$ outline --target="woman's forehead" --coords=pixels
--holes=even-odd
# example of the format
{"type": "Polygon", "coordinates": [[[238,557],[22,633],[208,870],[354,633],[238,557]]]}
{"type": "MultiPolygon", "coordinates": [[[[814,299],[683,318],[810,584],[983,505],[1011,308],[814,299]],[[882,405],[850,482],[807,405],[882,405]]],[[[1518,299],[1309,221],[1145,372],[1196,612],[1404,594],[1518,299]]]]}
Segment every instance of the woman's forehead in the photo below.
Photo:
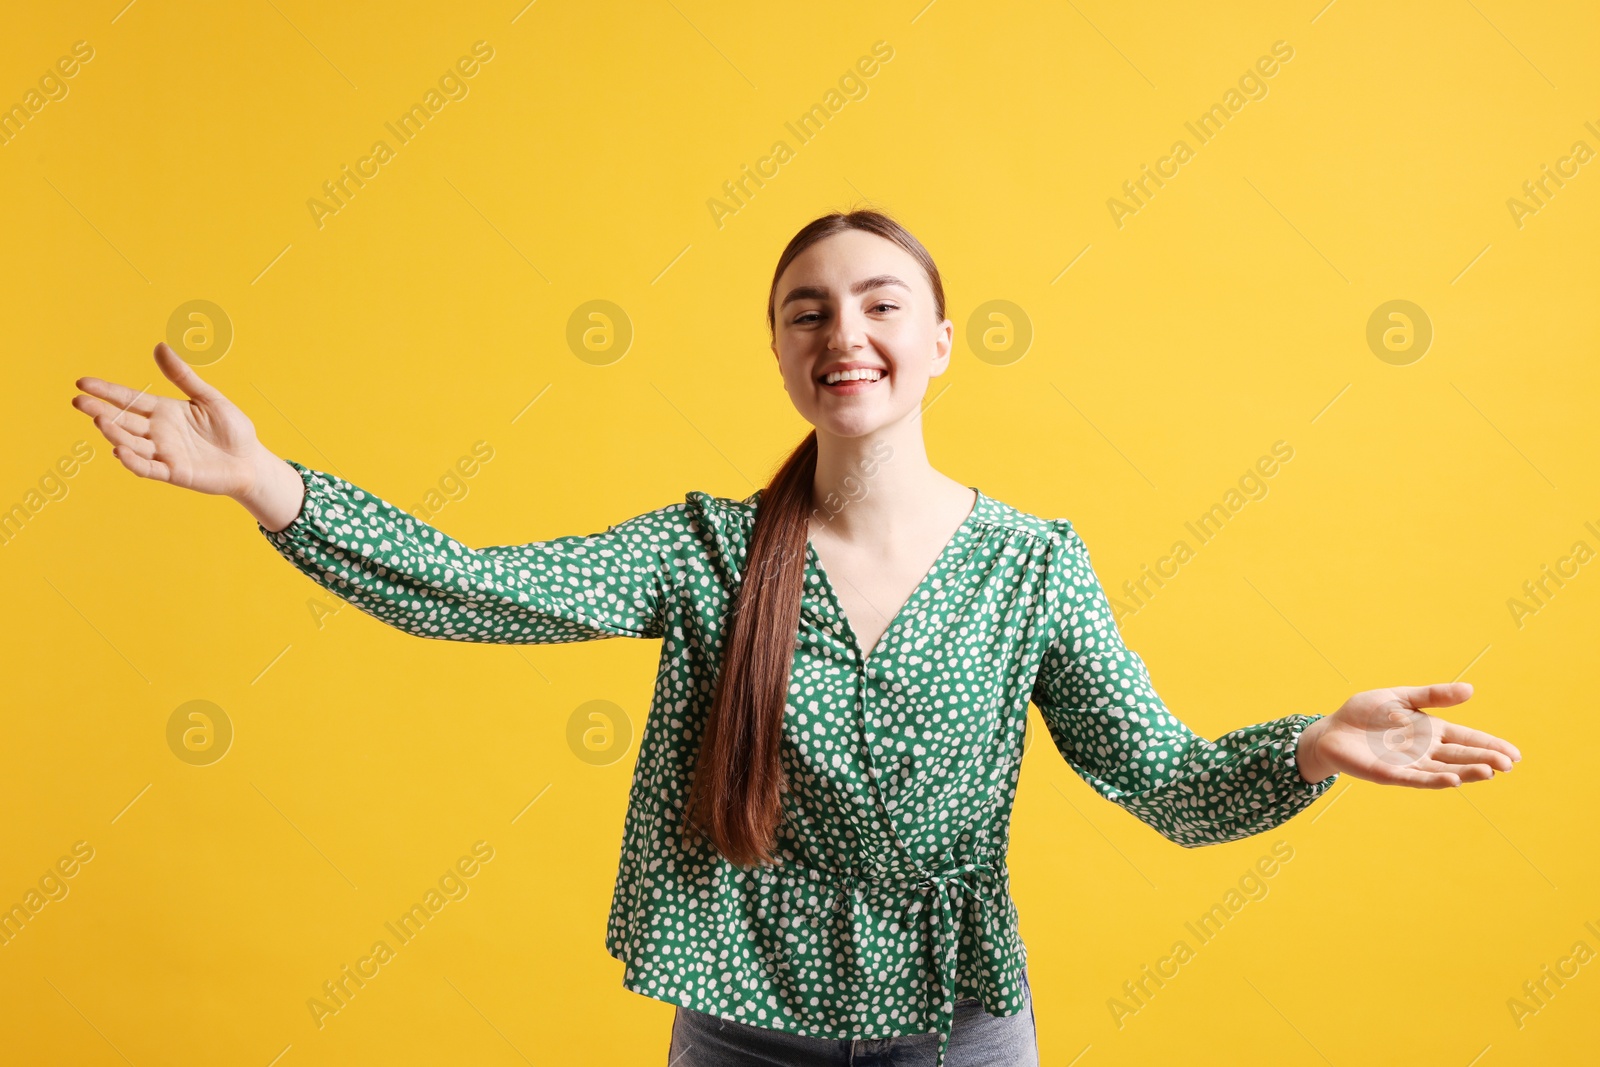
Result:
{"type": "Polygon", "coordinates": [[[914,258],[893,242],[865,231],[847,231],[818,241],[795,258],[785,270],[778,287],[780,300],[793,288],[801,286],[827,290],[837,296],[873,279],[893,278],[901,281],[915,292],[923,273],[914,258]]]}

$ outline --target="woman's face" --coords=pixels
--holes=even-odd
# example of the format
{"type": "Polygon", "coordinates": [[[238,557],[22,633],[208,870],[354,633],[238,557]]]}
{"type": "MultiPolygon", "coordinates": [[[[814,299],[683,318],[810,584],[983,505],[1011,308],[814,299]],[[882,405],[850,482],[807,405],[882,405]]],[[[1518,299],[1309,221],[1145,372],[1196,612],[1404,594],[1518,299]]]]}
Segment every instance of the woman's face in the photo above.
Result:
{"type": "Polygon", "coordinates": [[[847,230],[814,243],[792,261],[779,279],[775,294],[773,349],[786,389],[798,412],[820,432],[843,437],[863,436],[918,414],[930,379],[943,373],[949,362],[953,331],[951,320],[936,320],[932,289],[918,261],[894,242],[865,231],[847,230]],[[829,372],[854,368],[876,371],[861,379],[828,384],[829,372]]]}

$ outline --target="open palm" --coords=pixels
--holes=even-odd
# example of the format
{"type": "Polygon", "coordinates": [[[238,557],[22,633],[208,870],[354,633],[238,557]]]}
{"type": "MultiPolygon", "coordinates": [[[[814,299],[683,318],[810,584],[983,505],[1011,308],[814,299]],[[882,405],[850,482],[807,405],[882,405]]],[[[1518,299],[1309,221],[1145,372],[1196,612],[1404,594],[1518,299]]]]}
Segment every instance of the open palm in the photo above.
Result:
{"type": "Polygon", "coordinates": [[[187,394],[188,400],[151,395],[93,377],[79,378],[75,384],[84,392],[72,400],[75,408],[93,417],[96,427],[113,444],[113,453],[127,469],[139,476],[210,494],[236,496],[250,485],[253,458],[260,448],[252,421],[220,392],[202,380],[166,343],[157,344],[153,357],[165,376],[187,394]]]}
{"type": "Polygon", "coordinates": [[[1322,770],[1342,772],[1368,781],[1421,788],[1446,788],[1494,777],[1495,771],[1509,772],[1522,755],[1514,745],[1493,735],[1446,721],[1419,709],[1452,706],[1471,698],[1473,687],[1461,682],[1417,687],[1398,687],[1366,691],[1352,696],[1339,710],[1314,724],[1311,729],[1321,728],[1313,747],[1314,759],[1322,770]]]}

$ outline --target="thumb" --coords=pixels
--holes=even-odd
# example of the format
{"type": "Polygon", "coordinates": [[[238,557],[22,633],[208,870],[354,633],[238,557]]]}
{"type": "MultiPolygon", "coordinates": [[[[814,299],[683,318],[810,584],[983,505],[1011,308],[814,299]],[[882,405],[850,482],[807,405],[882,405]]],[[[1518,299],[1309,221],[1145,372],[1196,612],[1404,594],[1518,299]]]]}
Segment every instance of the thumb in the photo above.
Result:
{"type": "Polygon", "coordinates": [[[1409,686],[1393,687],[1392,692],[1402,701],[1413,709],[1454,706],[1471,698],[1474,690],[1470,683],[1454,682],[1419,687],[1409,686]]]}
{"type": "Polygon", "coordinates": [[[220,399],[222,395],[217,389],[202,380],[194,370],[176,354],[166,342],[161,342],[156,346],[154,357],[163,374],[192,399],[212,400],[220,399]]]}

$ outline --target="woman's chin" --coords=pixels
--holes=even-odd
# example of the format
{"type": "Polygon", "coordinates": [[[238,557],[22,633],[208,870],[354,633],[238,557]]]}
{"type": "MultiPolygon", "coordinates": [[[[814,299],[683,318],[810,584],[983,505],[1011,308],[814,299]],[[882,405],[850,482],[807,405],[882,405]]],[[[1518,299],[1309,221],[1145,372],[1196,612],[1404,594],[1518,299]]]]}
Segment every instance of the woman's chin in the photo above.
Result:
{"type": "Polygon", "coordinates": [[[819,415],[810,421],[819,434],[840,438],[853,438],[867,436],[889,427],[895,420],[883,412],[862,411],[849,413],[833,412],[819,415]]]}

